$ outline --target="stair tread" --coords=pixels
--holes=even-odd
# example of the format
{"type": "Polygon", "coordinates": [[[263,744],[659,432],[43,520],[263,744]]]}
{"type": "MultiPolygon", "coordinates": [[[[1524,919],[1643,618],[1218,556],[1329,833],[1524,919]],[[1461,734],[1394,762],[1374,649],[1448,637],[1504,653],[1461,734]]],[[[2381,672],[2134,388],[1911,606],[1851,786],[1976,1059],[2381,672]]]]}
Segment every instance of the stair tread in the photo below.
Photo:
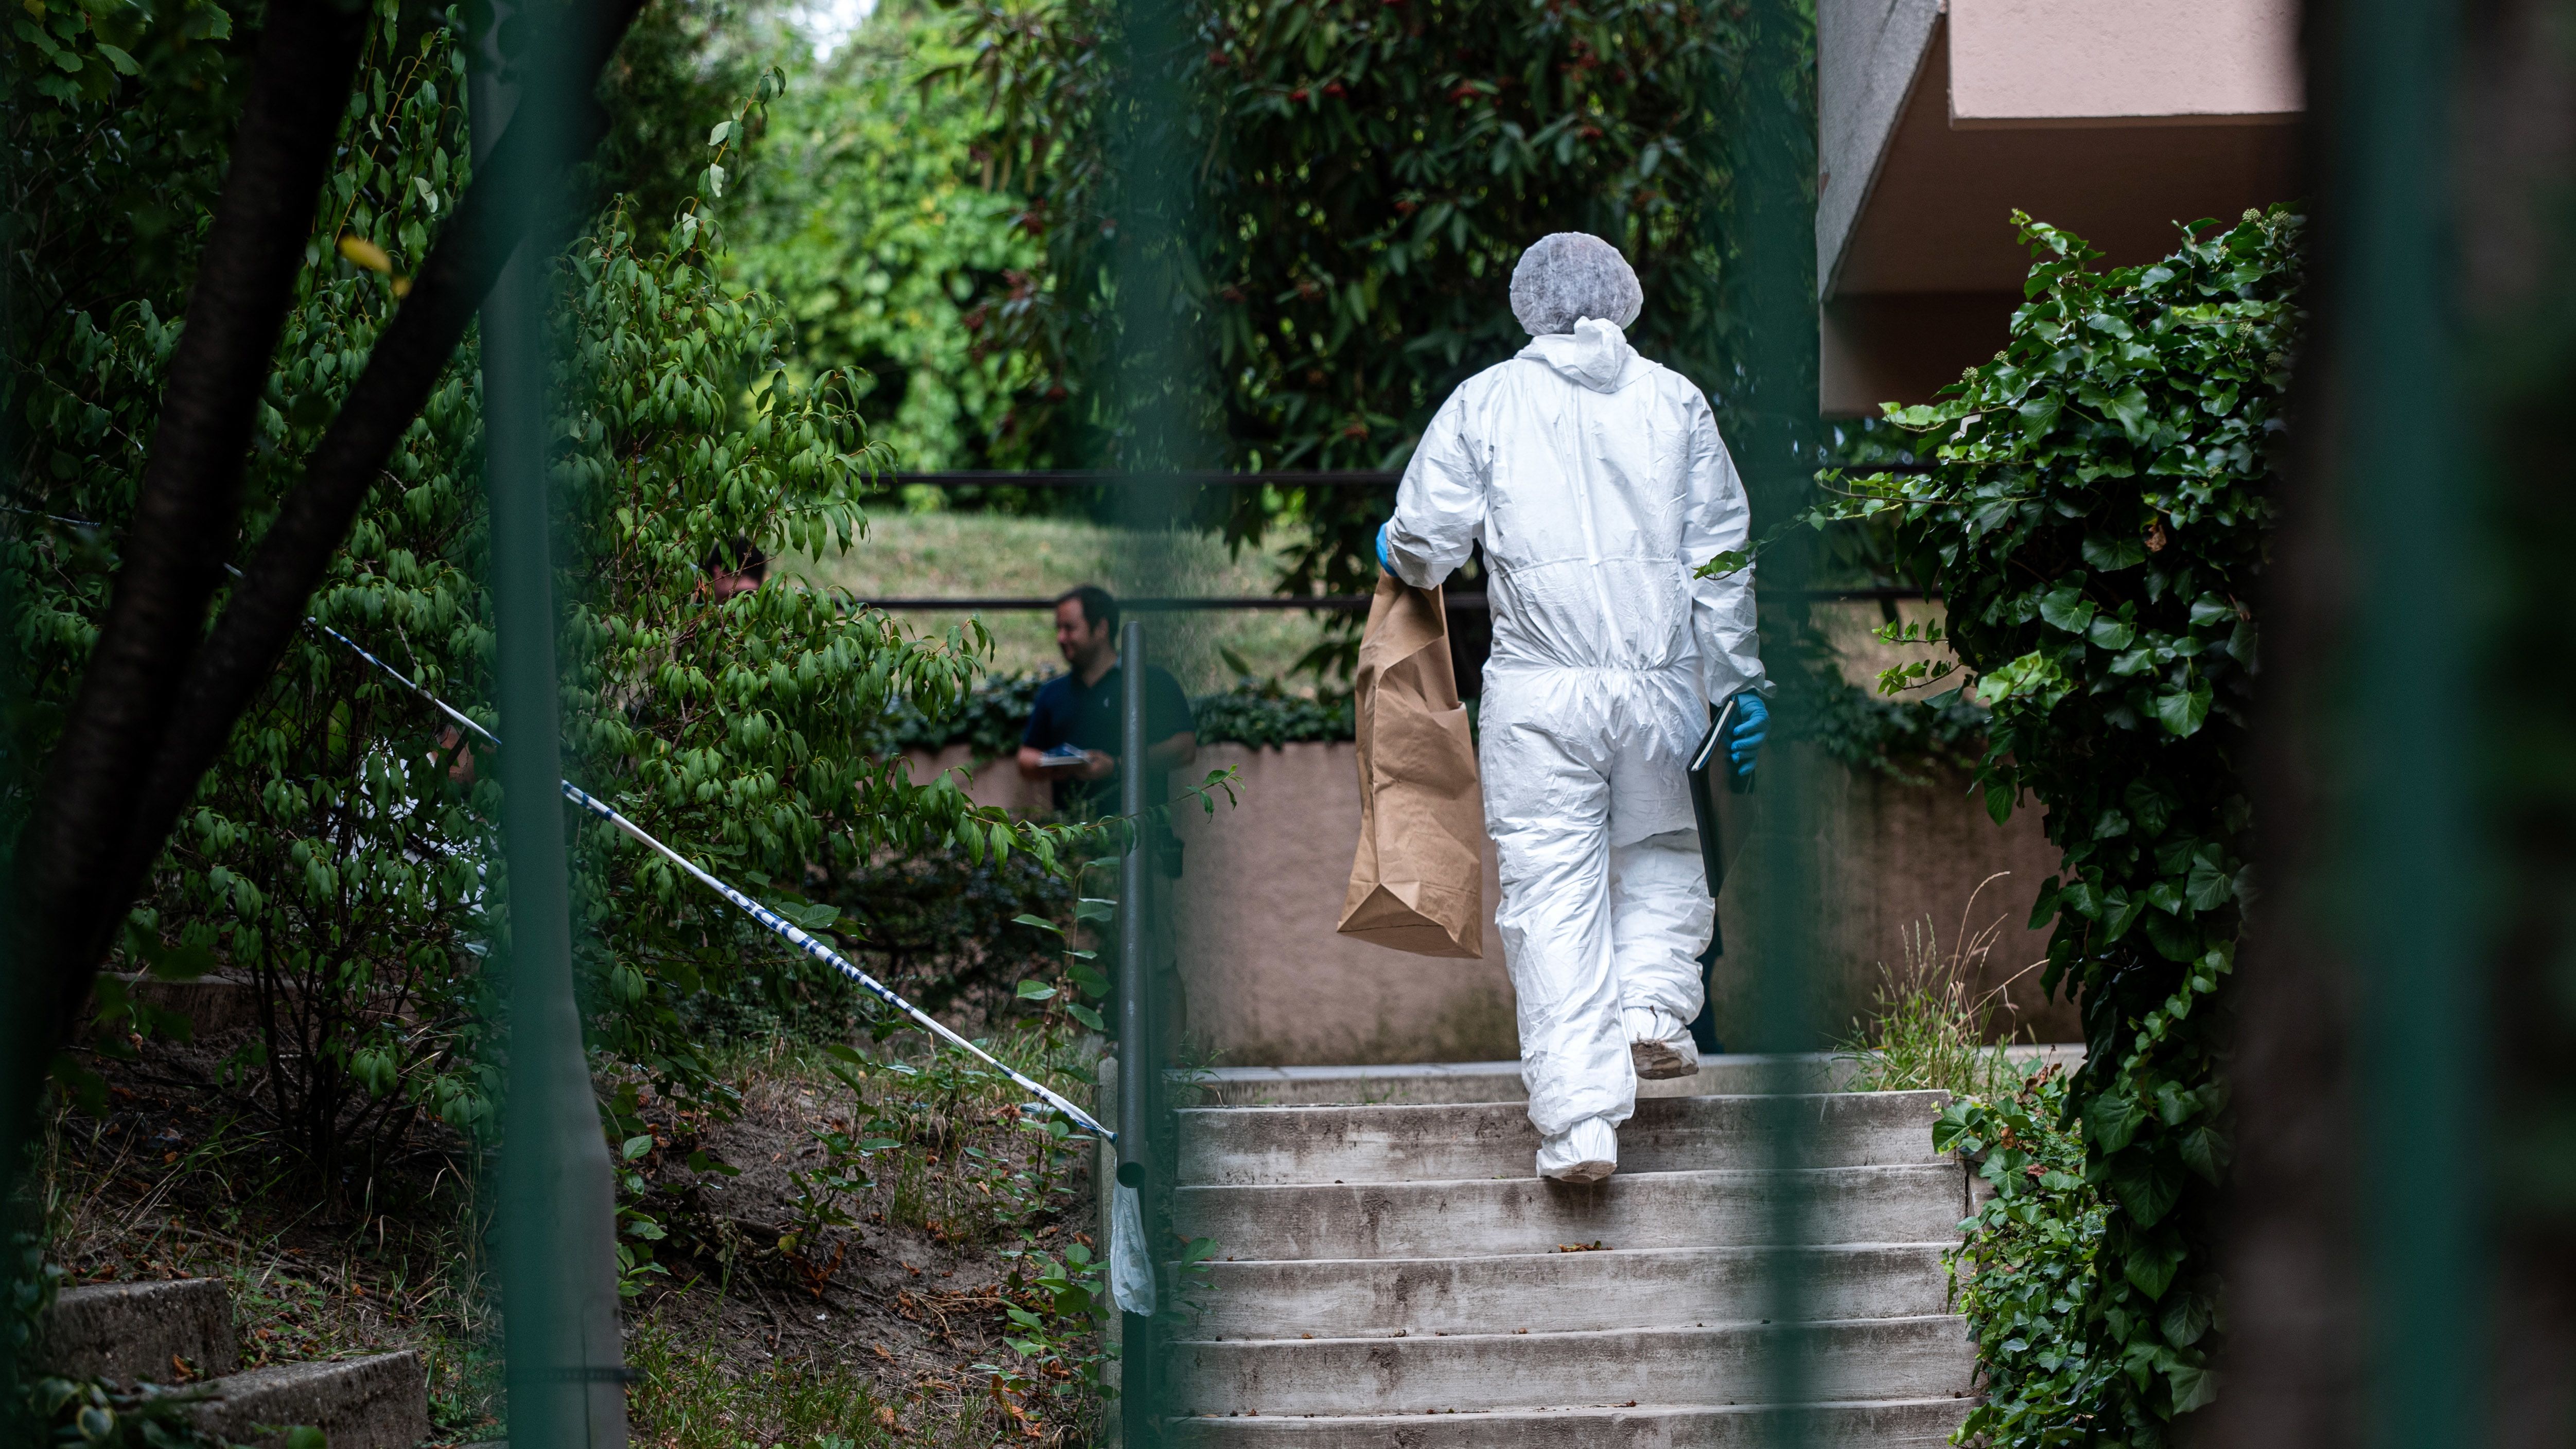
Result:
{"type": "Polygon", "coordinates": [[[1791,1268],[1801,1277],[1807,1317],[1894,1316],[1947,1311],[1951,1285],[1942,1258],[1955,1241],[1789,1247],[1693,1246],[1406,1259],[1212,1260],[1201,1265],[1210,1286],[1191,1336],[1210,1339],[1287,1338],[1309,1333],[1355,1336],[1408,1333],[1587,1329],[1760,1318],[1777,1272],[1791,1268]]]}
{"type": "Polygon", "coordinates": [[[200,1428],[226,1438],[265,1442],[264,1428],[273,1425],[309,1425],[324,1430],[332,1449],[410,1449],[428,1433],[426,1364],[419,1350],[407,1349],[349,1358],[265,1365],[186,1385],[155,1388],[157,1394],[188,1402],[190,1414],[200,1428]]]}
{"type": "Polygon", "coordinates": [[[1209,1339],[1173,1338],[1173,1345],[1195,1347],[1221,1343],[1229,1347],[1244,1346],[1375,1344],[1393,1341],[1469,1343],[1481,1340],[1602,1339],[1633,1335],[1741,1331],[1774,1328],[1840,1329],[1869,1325],[1908,1325],[1941,1321],[1965,1324],[1957,1314],[1918,1314],[1800,1320],[1778,1325],[1766,1319],[1714,1320],[1701,1323],[1653,1325],[1587,1330],[1445,1332],[1431,1335],[1415,1335],[1399,1340],[1380,1334],[1323,1337],[1209,1339]]]}
{"type": "Polygon", "coordinates": [[[1174,1210],[1187,1234],[1214,1238],[1217,1254],[1255,1252],[1272,1259],[1406,1259],[1546,1252],[1567,1243],[1602,1241],[1604,1248],[1735,1246],[1780,1241],[1782,1199],[1806,1200],[1816,1232],[1848,1233],[1851,1242],[1918,1241],[1953,1230],[1966,1211],[1966,1175],[1955,1163],[1782,1170],[1711,1169],[1622,1175],[1585,1187],[1527,1177],[1380,1183],[1190,1186],[1174,1190],[1174,1210]]]}
{"type": "MultiPolygon", "coordinates": [[[[1186,1185],[1286,1185],[1335,1181],[1419,1181],[1530,1174],[1539,1137],[1521,1103],[1451,1105],[1311,1105],[1196,1108],[1183,1111],[1179,1180],[1186,1185]]],[[[1618,1132],[1624,1172],[1932,1163],[1942,1159],[1931,1147],[1930,1129],[1949,1096],[1941,1091],[1772,1097],[1710,1095],[1643,1100],[1618,1132]],[[1787,1161],[1765,1160],[1773,1141],[1783,1144],[1787,1161]]]]}
{"type": "Polygon", "coordinates": [[[1183,1442],[1198,1445],[1298,1445],[1321,1449],[1586,1449],[1773,1449],[1784,1418],[1797,1423],[1797,1441],[1811,1449],[1854,1449],[1944,1445],[1975,1399],[1946,1397],[1812,1402],[1790,1405],[1735,1405],[1684,1403],[1614,1403],[1412,1414],[1207,1416],[1174,1421],[1183,1442]]]}
{"type": "Polygon", "coordinates": [[[1972,1388],[1976,1356],[1962,1319],[1950,1314],[1808,1323],[1621,1328],[1547,1334],[1489,1334],[1301,1340],[1185,1341],[1172,1345],[1191,1410],[1256,1410],[1266,1413],[1394,1413],[1635,1399],[1676,1402],[1697,1398],[1759,1403],[1770,1390],[1785,1354],[1804,1364],[1810,1387],[1835,1400],[1933,1396],[1972,1388]]]}

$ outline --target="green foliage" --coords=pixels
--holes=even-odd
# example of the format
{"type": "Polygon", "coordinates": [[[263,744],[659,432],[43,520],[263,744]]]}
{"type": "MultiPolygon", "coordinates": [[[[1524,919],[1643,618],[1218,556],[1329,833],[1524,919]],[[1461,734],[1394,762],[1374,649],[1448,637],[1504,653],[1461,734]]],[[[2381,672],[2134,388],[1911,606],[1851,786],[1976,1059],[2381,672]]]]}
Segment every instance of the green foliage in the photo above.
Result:
{"type": "Polygon", "coordinates": [[[2124,1443],[2162,1444],[2162,1424],[2213,1395],[2203,1336],[2214,1291],[2209,1207],[2227,1158],[2211,996],[2231,971],[2247,895],[2250,807],[2240,771],[2256,653],[2254,607],[2273,510],[2273,466],[2290,358],[2300,339],[2299,217],[2279,206],[2222,230],[2192,233],[2178,252],[2152,265],[2096,273],[2080,239],[2021,217],[2036,260],[2003,358],[1973,369],[1936,404],[1889,413],[1931,443],[1934,473],[1863,479],[1819,517],[1882,519],[1904,569],[1946,595],[1950,641],[1994,713],[1979,777],[1999,821],[2028,793],[2043,806],[2064,867],[2040,889],[2032,923],[2056,922],[2046,983],[2080,993],[2088,1064],[2068,1098],[2089,1150],[2085,1180],[2105,1193],[2101,1275],[2136,1290],[2135,1306],[2103,1294],[2081,1304],[2078,1329],[2093,1356],[2119,1365],[2087,1408],[2124,1443]]]}
{"type": "MultiPolygon", "coordinates": [[[[1934,1148],[1968,1158],[1994,1193],[1968,1221],[1966,1243],[1947,1254],[1954,1302],[1976,1339],[1985,1392],[1951,1442],[2019,1449],[2082,1443],[2131,1443],[2160,1432],[2152,1422],[2139,1422],[2131,1360],[2089,1331],[2088,1312],[2100,1305],[2133,1319],[2149,1307],[2131,1284],[2102,1274],[2102,1247],[2111,1206],[2087,1179],[2084,1143],[2065,1123],[2068,1081],[2052,1063],[1987,1096],[1964,1096],[1947,1106],[1933,1128],[1934,1148]],[[2125,1415],[2104,1422],[2104,1407],[2115,1407],[2125,1415]]],[[[2151,1347],[2134,1362],[2151,1373],[2156,1369],[2151,1347]]]]}
{"type": "MultiPolygon", "coordinates": [[[[719,283],[713,210],[693,202],[657,247],[639,243],[628,211],[615,208],[557,271],[563,350],[555,471],[569,513],[565,698],[569,771],[642,825],[801,915],[805,867],[941,845],[981,859],[1051,861],[1064,834],[976,810],[951,783],[919,787],[860,745],[865,723],[898,697],[935,711],[960,701],[977,668],[980,633],[917,641],[840,597],[775,587],[719,603],[703,592],[700,561],[736,537],[814,554],[849,545],[862,525],[855,500],[876,459],[848,402],[795,384],[781,367],[789,324],[774,305],[719,283]]],[[[453,731],[339,643],[308,631],[251,706],[156,871],[124,965],[208,962],[258,984],[263,1028],[230,1070],[335,1189],[424,1116],[473,1130],[489,1119],[498,1077],[480,1049],[487,1002],[484,857],[498,789],[453,731]]],[[[342,260],[334,236],[370,241],[396,276],[415,268],[465,183],[462,57],[447,29],[388,14],[377,25],[256,430],[243,549],[300,470],[397,302],[392,279],[342,260]]],[[[36,698],[37,752],[95,637],[177,329],[167,300],[136,296],[101,317],[77,310],[46,324],[11,402],[28,425],[18,468],[27,507],[0,546],[26,593],[19,634],[36,698]]],[[[478,378],[472,349],[461,352],[394,452],[312,603],[313,613],[468,709],[489,697],[478,378]]],[[[578,839],[584,980],[597,1045],[685,1093],[710,1085],[675,1003],[775,942],[616,831],[585,816],[578,839]]],[[[697,147],[706,186],[739,157],[731,135],[697,147]]],[[[76,97],[53,138],[77,146],[93,103],[76,97]]],[[[776,82],[767,78],[728,130],[746,134],[776,82]]],[[[93,162],[44,150],[35,162],[73,173],[93,162]]]]}
{"type": "MultiPolygon", "coordinates": [[[[1382,468],[1400,463],[1439,402],[1464,378],[1513,354],[1525,340],[1506,303],[1507,275],[1522,249],[1547,231],[1587,230],[1619,243],[1637,267],[1649,301],[1632,334],[1646,354],[1711,379],[1728,325],[1714,302],[1715,253],[1702,232],[1722,184],[1706,100],[1739,43],[1730,12],[1644,0],[1527,4],[1490,0],[1208,0],[1186,8],[1192,38],[1184,51],[1140,63],[1170,66],[1193,101],[1187,123],[1195,253],[1183,268],[1210,389],[1201,421],[1225,441],[1222,463],[1271,468],[1382,468]]],[[[1111,6],[1100,0],[1030,0],[971,11],[976,73],[992,84],[1017,174],[1037,177],[1030,214],[1047,242],[1045,285],[1010,297],[1001,316],[1039,371],[1012,419],[1078,456],[1117,421],[1099,415],[1109,360],[1119,357],[1110,270],[1117,221],[1130,218],[1104,149],[1118,103],[1133,94],[1111,6]]],[[[1311,531],[1281,582],[1290,591],[1367,592],[1377,571],[1366,537],[1383,518],[1385,500],[1356,489],[1233,490],[1225,504],[1230,535],[1256,537],[1276,517],[1301,516],[1311,531]]]]}
{"type": "MultiPolygon", "coordinates": [[[[233,1063],[276,1120],[336,1182],[344,1152],[364,1153],[425,1112],[468,1126],[488,1110],[488,1085],[475,1069],[469,917],[481,831],[462,788],[447,779],[430,722],[342,647],[310,633],[295,640],[270,687],[256,698],[174,837],[132,934],[128,965],[151,965],[170,948],[226,963],[258,984],[269,1029],[233,1063]]],[[[395,303],[389,281],[335,257],[329,239],[347,233],[380,245],[398,272],[418,263],[431,225],[463,185],[462,63],[443,30],[379,19],[364,65],[372,82],[351,109],[342,163],[325,187],[321,222],[257,420],[247,483],[252,538],[314,445],[395,303]]],[[[26,589],[19,638],[44,731],[73,688],[105,607],[119,522],[129,515],[177,329],[163,302],[142,295],[103,315],[74,310],[48,326],[14,400],[28,426],[18,476],[33,508],[6,542],[7,563],[26,589]]],[[[406,435],[312,606],[321,621],[379,639],[418,640],[433,677],[474,676],[480,595],[458,563],[479,547],[479,491],[472,485],[478,426],[470,374],[453,371],[406,435]]],[[[38,163],[78,171],[87,162],[47,150],[38,163]]],[[[61,140],[75,139],[81,106],[67,106],[61,140]]]]}
{"type": "MultiPolygon", "coordinates": [[[[1246,677],[1233,689],[1193,697],[1191,702],[1200,744],[1236,743],[1259,748],[1298,742],[1347,742],[1355,737],[1351,697],[1329,692],[1312,697],[1292,693],[1278,680],[1246,677]]],[[[1051,676],[1032,674],[995,675],[980,681],[962,705],[937,715],[912,707],[899,707],[885,741],[887,748],[938,750],[954,744],[970,745],[977,760],[1005,759],[1018,748],[1033,710],[1036,691],[1051,676]]]]}
{"type": "Polygon", "coordinates": [[[1295,742],[1337,742],[1355,739],[1354,699],[1348,694],[1327,691],[1311,697],[1289,693],[1277,679],[1259,680],[1246,676],[1231,690],[1196,696],[1191,703],[1201,744],[1234,743],[1256,748],[1274,747],[1295,742]]]}
{"type": "Polygon", "coordinates": [[[13,13],[5,45],[13,85],[5,122],[11,161],[5,180],[13,222],[10,284],[16,360],[48,357],[63,344],[67,317],[83,313],[103,315],[140,298],[171,312],[194,268],[200,216],[211,207],[242,97],[248,36],[235,36],[235,10],[213,0],[142,0],[128,5],[94,6],[39,1],[13,13]]]}
{"type": "MultiPolygon", "coordinates": [[[[229,1442],[195,1428],[184,1407],[185,1395],[166,1397],[146,1391],[119,1391],[99,1382],[47,1377],[36,1380],[28,1390],[35,1415],[48,1431],[40,1442],[69,1449],[225,1449],[229,1442]]],[[[310,1426],[293,1426],[276,1437],[284,1449],[325,1449],[321,1431],[310,1426]]]]}
{"type": "MultiPolygon", "coordinates": [[[[738,117],[740,98],[754,92],[765,69],[792,54],[800,42],[780,25],[778,8],[759,0],[656,0],[642,7],[602,74],[597,93],[609,122],[588,166],[597,199],[624,197],[632,215],[658,220],[677,215],[699,194],[707,132],[715,125],[738,117]]],[[[757,112],[744,119],[751,135],[736,138],[739,158],[766,125],[757,112]]]]}
{"type": "Polygon", "coordinates": [[[841,373],[903,470],[1045,467],[1011,419],[1012,398],[1032,380],[1025,355],[993,344],[996,308],[1029,286],[1042,254],[1019,220],[1025,204],[997,168],[1004,158],[982,98],[951,72],[967,58],[954,16],[883,6],[828,63],[796,81],[779,104],[730,262],[730,275],[782,301],[797,326],[790,357],[803,375],[841,373]]]}

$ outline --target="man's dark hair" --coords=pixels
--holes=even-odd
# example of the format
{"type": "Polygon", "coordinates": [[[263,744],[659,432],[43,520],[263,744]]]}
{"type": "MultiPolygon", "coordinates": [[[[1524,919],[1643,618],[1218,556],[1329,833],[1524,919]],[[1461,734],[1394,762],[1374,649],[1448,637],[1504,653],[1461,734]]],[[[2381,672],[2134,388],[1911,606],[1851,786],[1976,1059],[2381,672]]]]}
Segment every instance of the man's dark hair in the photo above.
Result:
{"type": "Polygon", "coordinates": [[[1085,624],[1097,627],[1104,624],[1114,629],[1119,621],[1119,607],[1113,596],[1101,587],[1086,584],[1064,593],[1054,601],[1057,606],[1069,601],[1075,601],[1080,604],[1085,624]]]}
{"type": "Polygon", "coordinates": [[[764,552],[746,536],[737,536],[731,540],[710,548],[701,561],[701,571],[709,575],[728,573],[759,575],[765,574],[767,559],[764,552]]]}

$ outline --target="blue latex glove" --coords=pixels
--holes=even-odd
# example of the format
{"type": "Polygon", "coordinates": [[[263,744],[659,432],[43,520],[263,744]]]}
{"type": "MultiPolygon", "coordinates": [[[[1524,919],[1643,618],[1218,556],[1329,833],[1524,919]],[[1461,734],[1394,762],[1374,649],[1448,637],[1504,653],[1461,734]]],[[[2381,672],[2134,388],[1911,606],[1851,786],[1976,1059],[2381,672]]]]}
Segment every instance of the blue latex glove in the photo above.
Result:
{"type": "Polygon", "coordinates": [[[1393,569],[1387,545],[1387,530],[1391,525],[1391,521],[1381,525],[1375,536],[1375,547],[1377,560],[1385,573],[1392,574],[1397,572],[1393,569]]]}
{"type": "Polygon", "coordinates": [[[1739,692],[1734,698],[1737,712],[1727,744],[1730,766],[1736,776],[1748,775],[1753,769],[1761,746],[1767,739],[1770,715],[1767,703],[1761,695],[1748,690],[1739,692]]]}

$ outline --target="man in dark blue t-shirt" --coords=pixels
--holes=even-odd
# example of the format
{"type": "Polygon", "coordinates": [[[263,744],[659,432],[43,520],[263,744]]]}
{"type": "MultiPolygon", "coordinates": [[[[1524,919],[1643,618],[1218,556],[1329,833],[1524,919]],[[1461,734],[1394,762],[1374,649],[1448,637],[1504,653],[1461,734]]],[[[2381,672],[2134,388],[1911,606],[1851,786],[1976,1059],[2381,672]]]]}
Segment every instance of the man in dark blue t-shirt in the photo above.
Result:
{"type": "MultiPolygon", "coordinates": [[[[1122,681],[1116,641],[1118,607],[1110,593],[1087,584],[1063,595],[1056,603],[1056,639],[1069,671],[1042,684],[1017,759],[1024,777],[1052,780],[1059,812],[1088,815],[1115,811],[1119,799],[1122,681]]],[[[1196,739],[1189,701],[1172,674],[1148,665],[1146,685],[1149,793],[1160,793],[1155,778],[1194,759],[1196,739]]]]}

